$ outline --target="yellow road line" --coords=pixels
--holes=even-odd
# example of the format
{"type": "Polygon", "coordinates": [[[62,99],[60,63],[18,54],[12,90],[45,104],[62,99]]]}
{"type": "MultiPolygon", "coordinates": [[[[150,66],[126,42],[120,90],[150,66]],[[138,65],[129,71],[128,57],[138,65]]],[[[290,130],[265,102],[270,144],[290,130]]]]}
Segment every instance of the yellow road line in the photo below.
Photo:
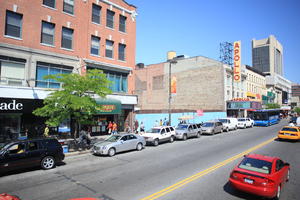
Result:
{"type": "Polygon", "coordinates": [[[270,139],[251,148],[247,150],[217,164],[211,167],[193,175],[178,182],[160,191],[139,200],[153,200],[165,195],[171,192],[172,191],[177,189],[191,182],[196,180],[205,175],[229,163],[243,156],[268,144],[278,137],[273,137],[275,138],[270,139]]]}

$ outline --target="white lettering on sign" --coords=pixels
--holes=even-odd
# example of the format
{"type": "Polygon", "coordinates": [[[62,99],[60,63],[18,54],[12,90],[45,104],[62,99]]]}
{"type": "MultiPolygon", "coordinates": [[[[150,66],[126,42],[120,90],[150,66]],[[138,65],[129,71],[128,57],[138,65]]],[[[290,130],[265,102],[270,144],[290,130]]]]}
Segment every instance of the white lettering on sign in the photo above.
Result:
{"type": "Polygon", "coordinates": [[[16,103],[16,100],[12,100],[12,101],[13,102],[9,103],[4,102],[0,103],[0,110],[22,110],[23,108],[23,104],[21,103],[16,103]]]}

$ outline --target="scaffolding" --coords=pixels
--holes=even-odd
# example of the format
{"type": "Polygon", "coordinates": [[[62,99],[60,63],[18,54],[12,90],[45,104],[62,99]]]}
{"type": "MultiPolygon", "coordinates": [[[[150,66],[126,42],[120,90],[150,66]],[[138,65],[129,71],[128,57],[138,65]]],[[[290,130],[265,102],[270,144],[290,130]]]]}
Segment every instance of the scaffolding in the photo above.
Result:
{"type": "Polygon", "coordinates": [[[233,65],[233,44],[229,42],[222,42],[224,43],[220,43],[220,62],[221,62],[228,65],[232,67],[233,65]]]}

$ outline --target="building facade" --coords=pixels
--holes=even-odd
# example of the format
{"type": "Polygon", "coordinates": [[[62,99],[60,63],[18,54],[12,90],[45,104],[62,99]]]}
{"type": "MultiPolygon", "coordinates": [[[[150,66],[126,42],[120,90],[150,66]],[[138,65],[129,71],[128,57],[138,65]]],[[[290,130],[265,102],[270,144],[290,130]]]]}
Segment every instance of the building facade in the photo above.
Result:
{"type": "MultiPolygon", "coordinates": [[[[9,128],[16,134],[21,134],[25,129],[29,128],[30,122],[25,122],[25,114],[30,114],[30,111],[23,112],[27,104],[22,102],[30,100],[34,106],[30,110],[34,110],[47,95],[47,90],[61,87],[60,83],[50,80],[43,79],[44,75],[63,73],[78,73],[83,74],[90,69],[101,69],[112,82],[111,89],[114,93],[108,97],[112,104],[118,102],[120,109],[106,113],[100,113],[96,117],[99,124],[91,129],[97,134],[105,132],[105,125],[108,120],[118,121],[120,127],[124,126],[125,121],[132,123],[132,112],[137,101],[137,97],[132,94],[134,89],[132,71],[135,65],[136,27],[136,7],[122,0],[97,0],[85,1],[63,0],[40,0],[35,3],[29,3],[28,1],[8,0],[2,2],[0,10],[0,25],[1,29],[0,40],[0,90],[1,106],[0,119],[5,118],[5,124],[0,124],[2,136],[9,128]],[[24,104],[17,109],[13,111],[4,105],[8,105],[12,108],[17,105],[24,104]]],[[[44,119],[37,121],[40,127],[44,119]]]]}
{"type": "Polygon", "coordinates": [[[292,84],[292,89],[291,106],[292,108],[296,107],[300,107],[300,85],[298,84],[294,84],[296,83],[292,84]]]}
{"type": "Polygon", "coordinates": [[[258,70],[266,74],[267,75],[272,75],[277,74],[283,76],[283,48],[282,46],[276,38],[272,35],[268,36],[270,37],[264,39],[258,40],[253,39],[252,42],[252,62],[253,68],[258,70]]]}

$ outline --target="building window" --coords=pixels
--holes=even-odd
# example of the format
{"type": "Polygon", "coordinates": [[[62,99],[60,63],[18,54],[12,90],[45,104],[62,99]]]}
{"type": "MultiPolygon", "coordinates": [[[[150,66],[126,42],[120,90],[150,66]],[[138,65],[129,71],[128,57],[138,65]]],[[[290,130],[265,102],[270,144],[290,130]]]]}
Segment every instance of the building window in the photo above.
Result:
{"type": "Polygon", "coordinates": [[[6,11],[6,17],[5,34],[6,36],[10,36],[18,38],[22,38],[22,21],[23,15],[21,14],[15,13],[10,11],[6,11]]]}
{"type": "Polygon", "coordinates": [[[63,3],[63,11],[69,14],[72,14],[73,16],[74,12],[74,0],[64,0],[63,3]]]}
{"type": "Polygon", "coordinates": [[[71,29],[63,27],[62,30],[62,36],[61,47],[64,48],[68,49],[72,49],[73,32],[73,29],[71,29]]]}
{"type": "Polygon", "coordinates": [[[94,55],[99,55],[100,53],[100,38],[95,36],[91,36],[91,54],[94,55]]]}
{"type": "Polygon", "coordinates": [[[43,0],[43,5],[53,8],[55,8],[55,0],[43,0]]]}
{"type": "Polygon", "coordinates": [[[93,6],[92,9],[92,22],[99,24],[100,24],[101,11],[101,7],[95,4],[91,5],[93,6]]]}
{"type": "Polygon", "coordinates": [[[114,17],[115,13],[113,11],[107,10],[107,11],[106,26],[110,28],[114,28],[114,17]]]}
{"type": "Polygon", "coordinates": [[[0,84],[3,85],[21,86],[24,84],[25,76],[25,62],[19,63],[7,60],[6,61],[2,60],[0,62],[0,84]]]}
{"type": "Polygon", "coordinates": [[[113,48],[114,42],[109,40],[106,40],[106,47],[105,56],[109,58],[113,58],[113,48]]]}
{"type": "Polygon", "coordinates": [[[113,72],[106,72],[107,77],[111,82],[110,89],[114,92],[127,92],[127,74],[120,74],[113,72]]]}
{"type": "Polygon", "coordinates": [[[125,61],[125,55],[126,45],[122,44],[119,44],[118,49],[118,59],[124,61],[125,61]]]}
{"type": "Polygon", "coordinates": [[[55,24],[47,22],[42,21],[41,39],[41,43],[45,44],[54,45],[54,36],[55,28],[55,24]]]}
{"type": "Polygon", "coordinates": [[[119,31],[124,32],[126,32],[126,20],[127,18],[125,16],[121,15],[119,17],[119,31]]]}
{"type": "Polygon", "coordinates": [[[69,74],[73,71],[71,69],[67,69],[62,67],[62,66],[46,63],[37,62],[36,81],[36,87],[49,88],[59,88],[61,87],[61,83],[56,81],[57,80],[49,79],[44,79],[44,76],[48,75],[65,74],[69,74]]]}

